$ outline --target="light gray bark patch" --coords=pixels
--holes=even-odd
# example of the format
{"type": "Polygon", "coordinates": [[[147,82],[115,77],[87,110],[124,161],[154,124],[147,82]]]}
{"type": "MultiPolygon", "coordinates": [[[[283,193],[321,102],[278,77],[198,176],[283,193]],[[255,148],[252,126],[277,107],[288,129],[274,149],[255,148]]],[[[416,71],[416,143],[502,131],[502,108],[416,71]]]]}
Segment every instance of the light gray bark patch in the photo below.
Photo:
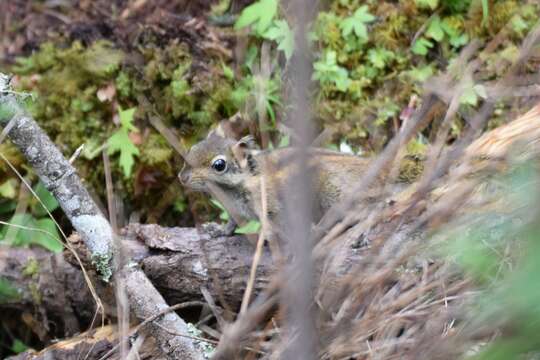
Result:
{"type": "Polygon", "coordinates": [[[111,227],[106,219],[100,214],[94,215],[83,215],[72,217],[72,223],[79,233],[86,237],[87,242],[86,243],[93,254],[106,255],[110,256],[110,249],[109,244],[103,241],[103,239],[109,239],[113,236],[111,227]]]}

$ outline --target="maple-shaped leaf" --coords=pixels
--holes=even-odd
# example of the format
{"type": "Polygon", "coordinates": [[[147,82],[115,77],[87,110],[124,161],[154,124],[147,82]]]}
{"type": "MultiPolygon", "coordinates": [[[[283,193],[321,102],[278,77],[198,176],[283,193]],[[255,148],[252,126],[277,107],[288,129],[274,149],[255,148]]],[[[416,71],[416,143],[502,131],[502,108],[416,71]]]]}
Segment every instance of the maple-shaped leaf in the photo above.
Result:
{"type": "Polygon", "coordinates": [[[271,24],[277,12],[278,6],[278,0],[259,0],[244,9],[234,25],[235,29],[240,29],[255,23],[256,25],[255,29],[258,34],[263,34],[271,24]]]}
{"type": "Polygon", "coordinates": [[[119,163],[121,167],[126,178],[131,175],[133,166],[135,162],[134,157],[139,155],[139,151],[137,147],[133,144],[129,136],[128,132],[126,128],[122,127],[111,136],[108,141],[108,154],[111,155],[120,152],[119,163]]]}
{"type": "Polygon", "coordinates": [[[134,115],[136,110],[135,106],[134,108],[130,108],[125,110],[119,109],[119,115],[121,126],[128,131],[134,131],[138,132],[138,129],[133,125],[134,115]]]}
{"type": "Polygon", "coordinates": [[[294,35],[290,28],[288,24],[285,20],[276,20],[273,24],[263,35],[267,39],[276,41],[278,44],[278,50],[283,51],[288,61],[292,55],[294,48],[294,35]]]}
{"type": "Polygon", "coordinates": [[[368,58],[375,68],[382,69],[384,69],[387,64],[388,61],[392,59],[393,55],[393,53],[383,48],[376,48],[374,49],[370,49],[368,52],[368,58]]]}
{"type": "Polygon", "coordinates": [[[414,54],[421,55],[425,56],[428,52],[429,48],[433,48],[433,44],[430,40],[423,38],[419,38],[421,39],[416,40],[411,49],[414,54]]]}
{"type": "Polygon", "coordinates": [[[369,13],[367,5],[363,5],[356,10],[353,15],[347,18],[340,23],[340,28],[344,37],[348,36],[354,31],[355,34],[359,39],[366,40],[368,39],[367,27],[366,24],[375,20],[375,16],[369,13]]]}
{"type": "Polygon", "coordinates": [[[433,18],[433,19],[429,25],[425,35],[433,39],[438,42],[440,42],[444,37],[444,33],[443,26],[441,20],[438,16],[437,16],[433,18]]]}

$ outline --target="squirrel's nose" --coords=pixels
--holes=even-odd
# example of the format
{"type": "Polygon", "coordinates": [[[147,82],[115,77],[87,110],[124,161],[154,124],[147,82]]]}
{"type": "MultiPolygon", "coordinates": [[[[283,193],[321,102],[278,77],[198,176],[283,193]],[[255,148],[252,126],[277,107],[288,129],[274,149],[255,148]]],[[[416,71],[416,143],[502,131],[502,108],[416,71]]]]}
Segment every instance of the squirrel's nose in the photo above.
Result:
{"type": "Polygon", "coordinates": [[[184,170],[180,172],[178,176],[181,183],[185,185],[190,181],[191,173],[189,170],[184,170]]]}

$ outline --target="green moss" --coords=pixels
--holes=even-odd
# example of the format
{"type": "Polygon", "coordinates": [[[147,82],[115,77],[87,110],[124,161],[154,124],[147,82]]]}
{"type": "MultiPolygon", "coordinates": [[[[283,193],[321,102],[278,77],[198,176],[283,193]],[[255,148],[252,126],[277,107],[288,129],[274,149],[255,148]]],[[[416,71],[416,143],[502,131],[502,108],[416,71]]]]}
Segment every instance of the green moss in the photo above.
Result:
{"type": "Polygon", "coordinates": [[[31,257],[32,258],[29,258],[23,270],[22,274],[25,276],[35,278],[38,274],[39,276],[40,267],[38,262],[35,258],[31,257]]]}
{"type": "Polygon", "coordinates": [[[40,305],[42,301],[42,295],[40,291],[39,286],[36,282],[32,281],[28,283],[28,289],[32,298],[33,303],[36,305],[40,305]]]}
{"type": "Polygon", "coordinates": [[[141,154],[141,161],[146,164],[152,166],[163,165],[168,168],[169,161],[172,157],[173,151],[170,146],[163,137],[157,134],[151,134],[142,145],[141,154]]]}
{"type": "MultiPolygon", "coordinates": [[[[190,48],[184,43],[174,40],[160,46],[146,44],[137,50],[143,61],[136,64],[124,62],[125,54],[105,41],[98,41],[86,47],[77,41],[65,47],[50,42],[42,44],[39,50],[28,57],[18,59],[16,64],[11,70],[18,75],[18,90],[30,91],[36,95],[36,101],[29,104],[28,109],[36,120],[68,158],[83,142],[87,148],[82,156],[76,162],[80,175],[95,192],[105,201],[104,173],[99,146],[105,143],[118,127],[116,123],[117,107],[128,108],[139,106],[139,114],[156,111],[162,118],[166,125],[177,130],[187,143],[192,142],[218,120],[233,115],[243,104],[243,100],[235,90],[243,86],[233,79],[225,77],[221,70],[223,62],[219,57],[206,59],[204,64],[193,58],[190,48]],[[141,109],[138,97],[145,93],[152,105],[152,109],[141,109]],[[106,92],[112,87],[113,93],[106,92]]],[[[176,168],[171,147],[144,118],[138,118],[136,126],[141,130],[141,140],[136,143],[140,151],[132,176],[126,179],[122,176],[117,157],[112,157],[111,162],[116,194],[121,194],[127,210],[140,203],[144,207],[136,209],[144,215],[153,202],[144,198],[154,196],[149,192],[136,193],[138,170],[148,167],[154,168],[164,175],[157,187],[164,188],[176,180],[176,168]]],[[[4,153],[18,165],[22,162],[9,145],[1,144],[4,153]]],[[[2,111],[2,118],[11,117],[7,108],[2,111]]]]}

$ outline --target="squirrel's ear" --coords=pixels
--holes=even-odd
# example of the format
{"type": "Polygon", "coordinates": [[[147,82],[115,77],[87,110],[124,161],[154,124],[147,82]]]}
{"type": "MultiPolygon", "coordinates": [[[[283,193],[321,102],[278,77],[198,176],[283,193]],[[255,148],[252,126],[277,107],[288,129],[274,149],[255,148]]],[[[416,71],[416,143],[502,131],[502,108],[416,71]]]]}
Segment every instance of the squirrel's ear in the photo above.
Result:
{"type": "Polygon", "coordinates": [[[259,149],[259,148],[253,136],[249,135],[245,136],[236,142],[235,146],[236,146],[252,150],[259,149]]]}
{"type": "Polygon", "coordinates": [[[208,139],[214,137],[218,137],[225,138],[225,132],[221,125],[219,125],[214,129],[213,129],[208,133],[207,138],[208,139]]]}
{"type": "Polygon", "coordinates": [[[249,135],[244,137],[239,140],[231,147],[231,151],[235,160],[241,168],[245,168],[249,165],[249,161],[253,151],[259,149],[253,137],[249,135]]]}

